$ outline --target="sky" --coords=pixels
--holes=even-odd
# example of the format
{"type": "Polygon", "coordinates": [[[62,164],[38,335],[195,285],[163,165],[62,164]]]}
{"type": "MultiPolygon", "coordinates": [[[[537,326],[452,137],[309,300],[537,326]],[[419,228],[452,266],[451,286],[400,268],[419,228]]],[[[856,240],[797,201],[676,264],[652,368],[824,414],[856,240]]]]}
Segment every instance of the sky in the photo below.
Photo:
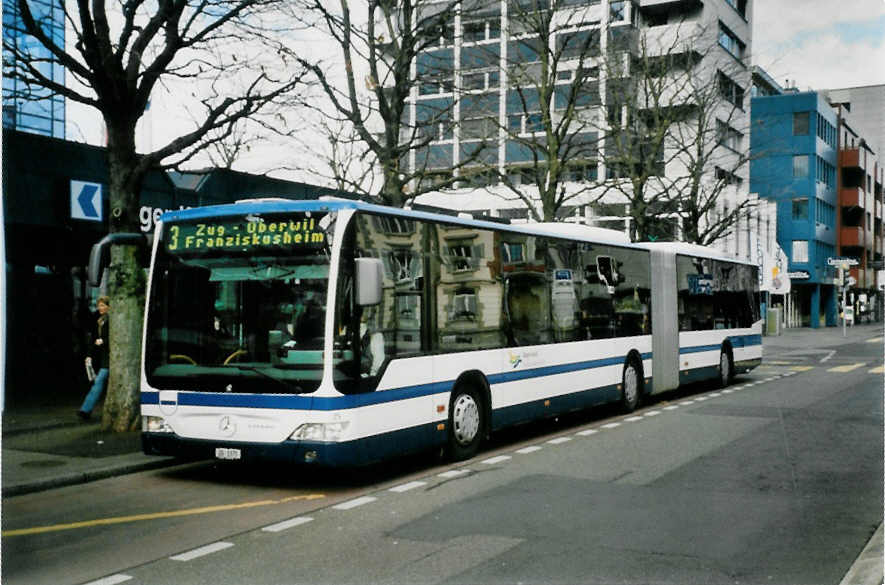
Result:
{"type": "Polygon", "coordinates": [[[811,88],[815,90],[885,84],[885,0],[753,0],[753,22],[752,53],[753,63],[763,68],[783,87],[789,78],[791,84],[803,90],[811,88]]]}

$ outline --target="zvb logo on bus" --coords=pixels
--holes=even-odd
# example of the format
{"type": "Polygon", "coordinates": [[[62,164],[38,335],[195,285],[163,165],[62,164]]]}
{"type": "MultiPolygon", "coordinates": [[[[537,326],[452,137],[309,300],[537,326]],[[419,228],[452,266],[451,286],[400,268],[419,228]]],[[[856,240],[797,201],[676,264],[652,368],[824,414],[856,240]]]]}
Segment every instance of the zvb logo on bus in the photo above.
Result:
{"type": "Polygon", "coordinates": [[[520,365],[522,361],[522,357],[519,355],[510,353],[509,356],[509,360],[511,365],[514,369],[520,365]]]}

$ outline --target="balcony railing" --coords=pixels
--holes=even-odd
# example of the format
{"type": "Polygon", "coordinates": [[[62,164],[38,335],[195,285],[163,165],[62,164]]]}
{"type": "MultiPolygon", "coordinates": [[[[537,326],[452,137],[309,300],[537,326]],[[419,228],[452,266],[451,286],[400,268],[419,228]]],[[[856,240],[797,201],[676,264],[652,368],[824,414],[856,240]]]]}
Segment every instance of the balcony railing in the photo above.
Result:
{"type": "Polygon", "coordinates": [[[839,152],[839,164],[844,168],[863,168],[860,159],[860,149],[855,148],[853,149],[844,149],[839,152]]]}
{"type": "Polygon", "coordinates": [[[863,247],[868,250],[872,250],[873,244],[873,236],[870,231],[864,232],[864,228],[860,227],[841,227],[841,246],[858,247],[863,247]]]}
{"type": "Polygon", "coordinates": [[[840,190],[840,204],[843,206],[853,206],[865,208],[865,195],[858,187],[852,187],[850,188],[844,188],[840,190]]]}

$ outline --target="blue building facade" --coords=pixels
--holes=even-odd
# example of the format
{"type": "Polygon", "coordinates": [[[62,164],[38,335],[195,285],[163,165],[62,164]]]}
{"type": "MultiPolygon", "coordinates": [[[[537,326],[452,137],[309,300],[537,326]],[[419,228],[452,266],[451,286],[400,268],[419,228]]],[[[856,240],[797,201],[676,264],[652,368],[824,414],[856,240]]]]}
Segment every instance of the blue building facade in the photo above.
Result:
{"type": "MultiPolygon", "coordinates": [[[[5,74],[3,78],[2,95],[3,127],[58,138],[65,138],[65,97],[45,88],[29,87],[21,81],[5,74]]],[[[8,46],[31,54],[30,62],[47,78],[60,85],[65,86],[65,70],[49,51],[31,36],[25,33],[17,0],[3,0],[3,10],[4,74],[8,71],[14,55],[4,49],[8,46]]],[[[63,4],[57,0],[31,0],[29,4],[33,16],[50,38],[60,47],[65,47],[65,21],[63,4]]]]}
{"type": "Polygon", "coordinates": [[[834,269],[826,263],[829,258],[837,256],[837,214],[838,202],[837,181],[838,116],[821,93],[805,92],[752,98],[751,102],[750,165],[750,192],[777,203],[777,241],[789,258],[789,270],[794,300],[798,305],[803,324],[813,327],[837,325],[838,298],[834,269]]]}

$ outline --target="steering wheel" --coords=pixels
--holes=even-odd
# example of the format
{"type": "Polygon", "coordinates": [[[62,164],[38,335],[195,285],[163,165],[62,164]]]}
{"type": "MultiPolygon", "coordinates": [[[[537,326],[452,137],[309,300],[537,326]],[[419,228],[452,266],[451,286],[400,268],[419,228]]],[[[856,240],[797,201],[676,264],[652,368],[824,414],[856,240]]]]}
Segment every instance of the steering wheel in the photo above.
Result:
{"type": "Polygon", "coordinates": [[[224,360],[223,365],[228,365],[232,360],[248,353],[246,349],[239,348],[232,353],[224,360]]]}

